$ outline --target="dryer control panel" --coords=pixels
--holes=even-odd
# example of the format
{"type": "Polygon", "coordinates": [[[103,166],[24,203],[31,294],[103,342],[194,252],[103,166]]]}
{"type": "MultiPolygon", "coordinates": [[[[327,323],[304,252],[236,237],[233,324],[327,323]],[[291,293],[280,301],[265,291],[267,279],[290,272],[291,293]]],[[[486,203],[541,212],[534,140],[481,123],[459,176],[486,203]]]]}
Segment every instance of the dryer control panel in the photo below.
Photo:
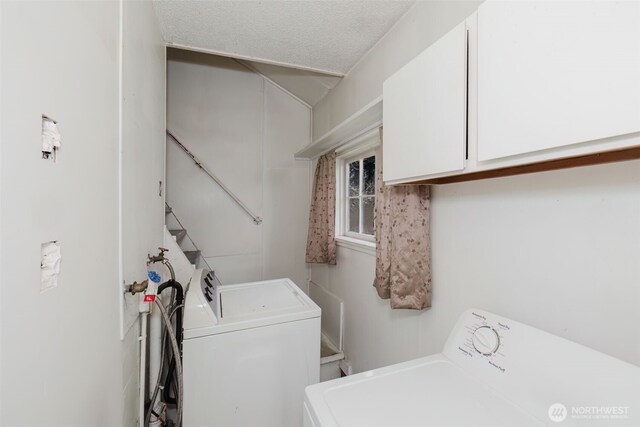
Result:
{"type": "MultiPolygon", "coordinates": [[[[637,385],[640,381],[640,370],[637,366],[626,363],[573,342],[517,321],[475,308],[462,313],[447,340],[442,354],[473,380],[472,385],[486,391],[496,392],[542,421],[549,420],[548,412],[557,402],[563,405],[572,413],[570,408],[587,407],[595,402],[603,407],[640,407],[640,396],[637,385]]],[[[610,424],[613,420],[617,425],[639,426],[640,416],[634,419],[630,412],[627,419],[599,419],[610,424]]],[[[573,425],[590,420],[578,418],[572,419],[567,418],[566,425],[573,425]]]]}
{"type": "Polygon", "coordinates": [[[449,338],[445,347],[445,354],[456,359],[466,359],[472,363],[489,366],[498,373],[503,374],[508,372],[512,327],[511,322],[507,319],[479,310],[469,310],[459,321],[449,338]]]}
{"type": "Polygon", "coordinates": [[[500,337],[497,331],[493,327],[484,325],[475,329],[472,336],[472,343],[475,350],[479,353],[486,356],[494,354],[498,349],[500,345],[500,337]]]}

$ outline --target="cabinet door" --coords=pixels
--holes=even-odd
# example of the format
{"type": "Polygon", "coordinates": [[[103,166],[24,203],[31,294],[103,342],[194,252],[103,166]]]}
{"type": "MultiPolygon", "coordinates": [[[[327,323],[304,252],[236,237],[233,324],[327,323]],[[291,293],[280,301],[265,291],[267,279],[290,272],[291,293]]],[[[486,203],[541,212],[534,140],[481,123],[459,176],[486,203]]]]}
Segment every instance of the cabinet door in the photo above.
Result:
{"type": "Polygon", "coordinates": [[[627,134],[640,131],[640,3],[636,1],[489,1],[478,8],[478,161],[489,160],[627,134]]]}
{"type": "Polygon", "coordinates": [[[463,170],[465,163],[466,137],[466,102],[467,38],[465,25],[463,22],[439,40],[384,82],[383,91],[383,118],[384,128],[383,151],[383,180],[390,183],[408,181],[435,174],[463,170]]]}

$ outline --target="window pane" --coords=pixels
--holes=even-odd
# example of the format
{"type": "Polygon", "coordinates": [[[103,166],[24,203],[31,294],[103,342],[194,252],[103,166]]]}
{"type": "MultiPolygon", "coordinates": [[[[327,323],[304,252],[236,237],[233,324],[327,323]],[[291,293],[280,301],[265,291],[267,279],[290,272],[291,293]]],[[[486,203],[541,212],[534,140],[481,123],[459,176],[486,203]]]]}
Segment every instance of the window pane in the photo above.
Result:
{"type": "Polygon", "coordinates": [[[374,215],[375,197],[363,197],[363,233],[365,234],[374,235],[374,215]]]}
{"type": "Polygon", "coordinates": [[[363,159],[363,194],[368,195],[375,195],[375,156],[371,156],[363,159]]]}
{"type": "Polygon", "coordinates": [[[349,181],[348,184],[348,196],[359,196],[359,169],[360,165],[359,161],[354,161],[356,162],[351,162],[348,166],[349,181]]]}
{"type": "Polygon", "coordinates": [[[358,197],[353,199],[349,199],[349,224],[348,231],[359,233],[359,211],[360,207],[358,197]]]}

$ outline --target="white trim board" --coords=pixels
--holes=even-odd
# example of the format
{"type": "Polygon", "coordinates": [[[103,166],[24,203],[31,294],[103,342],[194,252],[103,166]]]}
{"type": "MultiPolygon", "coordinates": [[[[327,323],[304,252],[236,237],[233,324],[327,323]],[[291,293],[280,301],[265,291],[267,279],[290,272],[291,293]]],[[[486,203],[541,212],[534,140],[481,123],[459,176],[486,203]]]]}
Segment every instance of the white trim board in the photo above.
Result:
{"type": "Polygon", "coordinates": [[[307,71],[337,77],[344,77],[345,74],[337,72],[314,68],[278,61],[269,60],[262,58],[254,57],[246,55],[241,55],[228,52],[196,47],[170,42],[166,42],[167,47],[193,51],[211,54],[226,57],[243,60],[256,62],[307,71]]]}
{"type": "Polygon", "coordinates": [[[331,150],[343,145],[364,134],[382,125],[382,97],[378,97],[364,107],[305,148],[295,153],[295,159],[314,159],[331,150]]]}
{"type": "Polygon", "coordinates": [[[346,236],[336,236],[335,239],[337,246],[356,251],[364,253],[372,256],[376,256],[376,243],[358,239],[351,238],[346,236]]]}

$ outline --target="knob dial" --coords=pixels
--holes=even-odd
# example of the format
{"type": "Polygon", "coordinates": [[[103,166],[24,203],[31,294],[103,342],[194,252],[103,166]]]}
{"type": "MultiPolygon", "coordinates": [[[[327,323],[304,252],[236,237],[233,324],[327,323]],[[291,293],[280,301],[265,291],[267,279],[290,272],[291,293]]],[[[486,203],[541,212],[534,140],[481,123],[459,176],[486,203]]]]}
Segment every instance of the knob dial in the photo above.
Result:
{"type": "Polygon", "coordinates": [[[474,347],[480,354],[485,355],[490,355],[496,352],[500,344],[500,339],[498,334],[494,329],[489,326],[481,326],[474,331],[472,338],[472,342],[474,347]]]}

